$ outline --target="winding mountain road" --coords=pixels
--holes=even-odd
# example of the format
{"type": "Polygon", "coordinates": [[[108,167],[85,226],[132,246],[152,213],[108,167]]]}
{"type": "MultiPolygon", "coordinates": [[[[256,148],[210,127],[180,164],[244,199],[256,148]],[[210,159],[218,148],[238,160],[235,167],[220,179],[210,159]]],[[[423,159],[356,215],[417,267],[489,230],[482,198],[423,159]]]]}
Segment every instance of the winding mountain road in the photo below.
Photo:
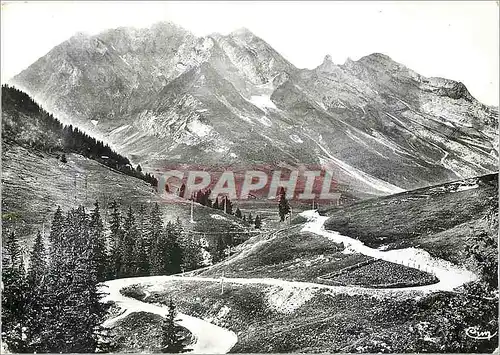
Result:
{"type": "MultiPolygon", "coordinates": [[[[433,273],[440,281],[430,285],[399,288],[373,289],[355,286],[336,286],[320,284],[309,282],[298,282],[267,278],[224,278],[224,282],[239,284],[256,284],[274,286],[289,289],[323,289],[333,293],[356,294],[366,294],[382,296],[392,296],[402,293],[416,292],[425,293],[437,291],[451,291],[467,282],[476,280],[477,276],[472,272],[458,267],[447,261],[432,257],[428,252],[414,248],[410,248],[385,251],[368,247],[358,240],[341,235],[337,232],[325,230],[324,224],[328,217],[321,216],[315,211],[307,211],[300,214],[308,219],[301,231],[321,235],[337,243],[342,243],[347,250],[390,262],[407,265],[413,261],[415,267],[433,273]]],[[[128,286],[140,284],[147,288],[153,286],[161,289],[162,285],[175,280],[194,282],[220,282],[221,278],[215,278],[195,276],[174,276],[159,276],[141,277],[113,280],[105,282],[102,291],[110,294],[102,301],[114,301],[119,307],[123,309],[123,313],[106,321],[103,325],[108,327],[132,313],[141,311],[148,312],[164,316],[168,313],[167,307],[144,302],[122,295],[120,290],[128,286]]],[[[179,313],[177,323],[190,331],[196,339],[190,348],[193,353],[200,354],[204,353],[219,354],[226,353],[237,343],[237,336],[234,332],[215,325],[207,321],[179,313]]],[[[245,250],[242,254],[247,255],[250,250],[245,250]]],[[[261,243],[257,243],[249,249],[252,249],[261,243]]]]}

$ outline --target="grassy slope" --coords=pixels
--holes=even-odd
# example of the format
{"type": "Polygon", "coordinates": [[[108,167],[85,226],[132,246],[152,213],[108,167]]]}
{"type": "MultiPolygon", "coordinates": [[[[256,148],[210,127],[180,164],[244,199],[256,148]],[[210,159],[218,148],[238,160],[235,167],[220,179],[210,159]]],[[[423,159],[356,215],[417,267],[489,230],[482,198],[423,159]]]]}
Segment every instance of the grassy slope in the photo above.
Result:
{"type": "MultiPolygon", "coordinates": [[[[220,284],[211,282],[194,282],[188,280],[170,282],[147,289],[151,293],[146,302],[166,303],[171,296],[182,312],[207,319],[238,333],[238,342],[231,352],[413,352],[418,341],[412,333],[421,321],[431,321],[440,310],[449,315],[456,311],[453,305],[459,304],[472,313],[470,300],[464,301],[462,294],[441,292],[421,298],[411,294],[380,299],[374,289],[372,295],[331,294],[327,291],[297,290],[261,285],[237,285],[226,282],[222,296],[220,284]],[[445,300],[433,306],[433,301],[445,300]]],[[[440,256],[457,256],[455,250],[463,246],[450,248],[451,252],[435,248],[446,245],[441,237],[433,241],[434,235],[456,232],[464,223],[481,229],[479,221],[491,207],[491,199],[496,197],[496,176],[480,178],[478,188],[457,192],[445,191],[455,189],[458,184],[430,188],[365,202],[325,212],[340,219],[342,212],[365,211],[357,217],[367,218],[358,231],[366,230],[364,241],[374,247],[391,242],[390,247],[421,246],[440,256]],[[394,228],[398,217],[403,218],[406,213],[414,213],[414,222],[407,217],[396,225],[420,231],[419,226],[424,222],[428,224],[422,233],[398,242],[396,233],[400,228],[394,228]],[[375,228],[386,232],[393,231],[392,239],[375,237],[375,228]],[[455,212],[451,219],[443,220],[443,216],[451,214],[451,209],[455,212]],[[390,206],[386,214],[380,206],[390,206]],[[412,209],[401,207],[411,203],[412,209]],[[433,228],[438,231],[431,235],[433,228]]],[[[367,257],[357,254],[342,254],[340,246],[322,237],[300,232],[302,225],[298,224],[273,234],[253,238],[240,246],[240,253],[235,254],[227,263],[222,263],[201,272],[201,275],[221,276],[222,270],[227,277],[267,277],[309,281],[317,280],[317,276],[366,261],[367,257]]],[[[407,268],[393,269],[391,263],[373,262],[332,278],[336,282],[347,284],[360,284],[399,281],[414,281],[415,275],[407,268]]],[[[473,343],[472,339],[462,336],[467,324],[460,328],[461,345],[473,343]]],[[[492,350],[496,345],[494,339],[483,344],[486,351],[492,350]]],[[[129,294],[142,300],[146,293],[134,291],[129,294]]]]}
{"type": "MultiPolygon", "coordinates": [[[[231,352],[327,352],[354,351],[356,343],[381,338],[395,349],[402,349],[408,338],[408,326],[406,318],[397,316],[394,311],[398,309],[398,315],[404,314],[407,301],[396,297],[382,301],[375,297],[354,295],[333,295],[325,291],[306,291],[294,294],[276,287],[260,285],[239,285],[226,283],[222,296],[219,283],[180,281],[173,281],[160,285],[156,285],[148,290],[151,294],[146,302],[166,304],[171,297],[181,312],[209,320],[215,324],[236,331],[239,340],[231,352]],[[293,304],[295,309],[289,309],[288,304],[293,304]]],[[[139,290],[129,289],[125,290],[125,294],[141,299],[145,296],[140,286],[139,290]]],[[[415,301],[411,300],[410,304],[414,305],[415,301]]]]}
{"type": "MultiPolygon", "coordinates": [[[[118,347],[112,350],[116,352],[126,352],[130,353],[147,352],[159,352],[161,348],[161,327],[163,319],[161,316],[145,312],[134,312],[117,322],[110,335],[114,336],[113,342],[118,347]]],[[[189,344],[192,340],[191,333],[184,328],[182,334],[186,338],[184,343],[189,344]]]]}
{"type": "Polygon", "coordinates": [[[163,200],[156,194],[151,186],[143,181],[126,175],[111,169],[99,163],[76,154],[67,154],[68,163],[62,163],[53,155],[21,147],[17,145],[3,143],[2,149],[2,224],[6,231],[13,229],[19,232],[20,237],[27,239],[33,236],[36,230],[41,228],[43,222],[47,231],[57,204],[66,210],[81,203],[90,209],[96,199],[100,202],[104,219],[106,215],[105,206],[115,198],[123,207],[130,205],[136,207],[142,203],[147,204],[159,201],[166,222],[180,217],[185,228],[194,230],[227,231],[244,231],[249,228],[235,217],[226,215],[221,211],[195,205],[195,224],[189,223],[190,215],[190,204],[183,200],[163,200]],[[217,220],[212,215],[222,215],[217,220]],[[85,188],[85,176],[87,176],[87,188],[85,188]]]}
{"type": "Polygon", "coordinates": [[[226,277],[247,277],[251,278],[270,277],[293,281],[315,282],[336,285],[363,285],[368,287],[421,285],[433,283],[437,281],[432,275],[412,268],[381,261],[377,261],[371,258],[357,253],[345,254],[341,245],[336,244],[324,237],[300,231],[301,225],[282,230],[265,238],[256,237],[257,241],[251,239],[237,248],[242,251],[236,254],[226,263],[220,263],[200,272],[199,276],[220,276],[223,272],[226,277]],[[351,276],[346,278],[344,273],[351,276]]]}
{"type": "Polygon", "coordinates": [[[391,249],[415,246],[426,250],[433,255],[458,263],[463,262],[463,252],[471,235],[475,234],[488,227],[485,217],[490,211],[498,208],[496,203],[498,196],[498,174],[492,174],[476,178],[420,189],[386,197],[364,201],[348,206],[323,211],[329,218],[325,224],[325,228],[337,231],[344,235],[359,239],[369,246],[376,248],[384,245],[391,249]],[[461,189],[478,184],[479,187],[460,191],[461,189]]]}

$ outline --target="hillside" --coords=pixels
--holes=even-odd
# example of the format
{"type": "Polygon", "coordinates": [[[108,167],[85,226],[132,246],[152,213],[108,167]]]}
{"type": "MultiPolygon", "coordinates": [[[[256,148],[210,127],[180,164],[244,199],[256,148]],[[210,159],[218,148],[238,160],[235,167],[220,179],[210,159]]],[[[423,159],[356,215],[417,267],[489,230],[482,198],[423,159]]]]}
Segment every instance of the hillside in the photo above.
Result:
{"type": "Polygon", "coordinates": [[[322,64],[312,70],[296,68],[263,40],[246,29],[237,30],[228,35],[215,34],[199,38],[176,25],[160,22],[148,29],[117,28],[94,36],[79,34],[60,44],[13,79],[12,84],[23,89],[61,118],[103,139],[119,152],[152,171],[176,164],[198,164],[206,166],[230,166],[237,169],[260,164],[276,167],[284,164],[291,169],[303,165],[321,165],[331,167],[340,185],[348,185],[351,193],[363,198],[375,195],[384,195],[498,171],[498,109],[484,105],[471,96],[462,83],[440,78],[427,78],[382,54],[374,54],[336,66],[327,55],[322,64]]]}
{"type": "Polygon", "coordinates": [[[496,241],[498,174],[474,178],[364,201],[348,206],[325,209],[320,214],[308,210],[295,220],[295,224],[270,234],[252,238],[238,247],[238,252],[227,260],[203,270],[194,271],[183,277],[178,276],[131,280],[121,294],[146,304],[165,305],[172,297],[184,313],[209,320],[215,324],[237,334],[239,340],[230,351],[235,353],[262,352],[396,352],[492,352],[496,346],[497,335],[480,343],[466,335],[465,329],[473,324],[486,329],[497,329],[498,299],[487,294],[480,284],[495,281],[495,270],[487,262],[497,263],[497,243],[487,244],[488,240],[496,241]],[[369,224],[362,218],[374,215],[369,224]],[[339,220],[343,215],[352,223],[339,220]],[[404,224],[407,235],[401,231],[404,224]]]}
{"type": "MultiPolygon", "coordinates": [[[[494,174],[411,191],[386,197],[375,198],[344,206],[319,210],[328,218],[324,224],[326,231],[334,231],[358,241],[369,247],[385,251],[407,248],[418,248],[424,250],[434,256],[462,266],[470,266],[464,256],[468,247],[478,243],[474,238],[491,232],[490,220],[499,208],[496,199],[498,191],[498,174],[494,174]]],[[[299,216],[295,219],[296,224],[265,236],[256,236],[238,247],[239,252],[229,259],[200,273],[200,275],[213,276],[225,275],[235,277],[254,277],[268,275],[291,281],[321,282],[320,277],[356,265],[371,264],[371,258],[362,254],[345,252],[344,247],[323,236],[312,234],[304,228],[304,217],[299,216]]],[[[395,275],[409,271],[397,265],[385,265],[384,276],[389,279],[394,276],[387,274],[388,270],[393,270],[395,275]]],[[[377,273],[372,274],[369,267],[366,271],[371,278],[377,278],[377,273]]],[[[406,277],[413,277],[410,270],[406,277]]],[[[383,269],[384,262],[378,262],[383,269]]],[[[414,275],[420,274],[414,269],[414,275]]]]}
{"type": "Polygon", "coordinates": [[[190,223],[190,202],[172,195],[168,197],[160,197],[156,192],[156,188],[149,183],[151,176],[130,167],[128,159],[114,152],[107,146],[76,129],[71,130],[41,108],[24,93],[9,87],[2,87],[2,225],[5,231],[16,230],[22,239],[30,241],[36,232],[44,226],[47,232],[57,205],[66,210],[81,205],[90,209],[96,200],[100,203],[106,221],[108,204],[115,199],[124,209],[130,205],[137,209],[140,205],[148,205],[158,202],[165,221],[174,221],[179,217],[187,230],[206,232],[211,229],[207,239],[211,240],[218,236],[217,231],[225,236],[228,231],[235,237],[246,238],[246,234],[237,233],[249,231],[249,226],[233,216],[225,214],[221,211],[194,204],[194,223],[190,223]],[[65,154],[66,162],[62,162],[62,154],[65,154]]]}

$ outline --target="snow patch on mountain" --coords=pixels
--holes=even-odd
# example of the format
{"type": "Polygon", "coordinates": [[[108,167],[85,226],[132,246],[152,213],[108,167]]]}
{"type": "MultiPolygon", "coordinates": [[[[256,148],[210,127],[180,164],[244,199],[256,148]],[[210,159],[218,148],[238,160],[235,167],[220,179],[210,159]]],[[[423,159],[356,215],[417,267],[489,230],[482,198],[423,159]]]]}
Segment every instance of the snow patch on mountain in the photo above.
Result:
{"type": "Polygon", "coordinates": [[[251,103],[267,112],[267,109],[272,108],[270,109],[278,110],[278,109],[275,104],[271,101],[270,96],[271,95],[259,95],[257,96],[251,96],[250,100],[249,100],[251,103]]]}
{"type": "Polygon", "coordinates": [[[200,137],[204,137],[208,135],[211,131],[213,129],[209,126],[203,123],[198,120],[193,120],[187,124],[187,126],[188,130],[200,137]]]}

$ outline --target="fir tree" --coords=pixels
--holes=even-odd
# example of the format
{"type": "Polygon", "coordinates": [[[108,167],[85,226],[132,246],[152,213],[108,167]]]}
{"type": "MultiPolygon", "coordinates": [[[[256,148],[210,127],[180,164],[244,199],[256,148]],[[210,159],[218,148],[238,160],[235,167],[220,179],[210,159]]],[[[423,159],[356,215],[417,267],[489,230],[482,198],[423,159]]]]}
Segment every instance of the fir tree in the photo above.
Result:
{"type": "Polygon", "coordinates": [[[279,197],[279,203],[278,208],[279,212],[280,220],[282,223],[284,221],[286,217],[290,212],[291,211],[290,206],[286,197],[286,193],[285,189],[281,186],[279,197]]]}
{"type": "Polygon", "coordinates": [[[216,197],[213,204],[212,203],[212,208],[217,209],[219,209],[219,204],[218,197],[216,197]]]}
{"type": "Polygon", "coordinates": [[[146,228],[145,235],[146,245],[149,253],[152,248],[152,244],[158,242],[163,230],[163,224],[161,215],[158,203],[155,203],[152,208],[146,228]]]}
{"type": "Polygon", "coordinates": [[[161,353],[182,353],[188,351],[184,347],[185,338],[182,334],[182,328],[178,326],[174,323],[177,313],[173,301],[170,299],[168,307],[169,309],[168,315],[164,318],[161,329],[162,333],[161,344],[161,353]]]}
{"type": "Polygon", "coordinates": [[[48,292],[46,276],[47,272],[47,257],[42,234],[38,232],[33,245],[30,257],[30,262],[27,277],[27,281],[29,298],[26,311],[27,320],[26,325],[26,335],[30,349],[36,352],[41,352],[46,350],[47,343],[45,329],[46,329],[48,317],[47,311],[50,304],[47,302],[48,292]]]}
{"type": "Polygon", "coordinates": [[[110,236],[111,240],[110,255],[110,263],[108,271],[108,278],[112,279],[121,277],[122,264],[123,264],[122,252],[123,232],[121,224],[121,215],[116,201],[112,201],[110,205],[111,212],[110,215],[110,236]]]}
{"type": "Polygon", "coordinates": [[[249,213],[247,220],[248,223],[250,224],[254,224],[254,222],[253,217],[251,213],[249,213]]]}
{"type": "Polygon", "coordinates": [[[149,257],[146,251],[145,243],[143,238],[139,237],[135,242],[134,251],[133,258],[134,256],[134,262],[135,268],[133,271],[133,276],[148,276],[150,272],[149,257]]]}
{"type": "Polygon", "coordinates": [[[262,224],[261,219],[262,218],[258,215],[256,215],[254,223],[256,229],[260,229],[262,224]]]}
{"type": "Polygon", "coordinates": [[[123,225],[123,239],[121,247],[122,260],[121,271],[120,275],[123,277],[127,277],[134,276],[134,271],[136,268],[134,257],[135,257],[134,252],[135,245],[138,238],[138,232],[137,227],[131,206],[129,206],[123,225]]]}
{"type": "Polygon", "coordinates": [[[52,263],[57,263],[60,261],[56,256],[60,254],[61,250],[61,245],[63,241],[63,232],[64,218],[60,206],[58,206],[53,218],[49,237],[49,241],[50,247],[49,254],[53,256],[49,261],[52,263]]]}
{"type": "Polygon", "coordinates": [[[107,277],[107,273],[109,262],[109,258],[107,252],[106,242],[104,234],[104,228],[102,220],[100,214],[99,205],[97,200],[94,205],[94,209],[91,213],[89,227],[90,244],[93,249],[94,260],[92,260],[93,266],[97,274],[97,281],[99,282],[104,281],[107,277]]]}
{"type": "Polygon", "coordinates": [[[225,255],[226,244],[222,235],[218,235],[216,239],[215,240],[214,245],[212,249],[212,257],[213,263],[216,263],[221,261],[224,259],[225,255]]]}
{"type": "Polygon", "coordinates": [[[180,243],[180,232],[173,223],[169,222],[166,227],[165,246],[165,254],[167,257],[166,270],[167,274],[176,274],[181,272],[181,268],[183,257],[183,252],[180,243]]]}
{"type": "Polygon", "coordinates": [[[28,297],[28,289],[21,251],[15,233],[11,232],[7,237],[5,243],[2,248],[2,281],[3,285],[2,294],[2,341],[4,341],[10,351],[16,353],[30,352],[31,351],[26,340],[25,329],[27,321],[26,316],[28,297]]]}
{"type": "Polygon", "coordinates": [[[242,213],[240,209],[239,208],[238,206],[235,212],[235,215],[236,217],[241,219],[242,217],[242,213]]]}

